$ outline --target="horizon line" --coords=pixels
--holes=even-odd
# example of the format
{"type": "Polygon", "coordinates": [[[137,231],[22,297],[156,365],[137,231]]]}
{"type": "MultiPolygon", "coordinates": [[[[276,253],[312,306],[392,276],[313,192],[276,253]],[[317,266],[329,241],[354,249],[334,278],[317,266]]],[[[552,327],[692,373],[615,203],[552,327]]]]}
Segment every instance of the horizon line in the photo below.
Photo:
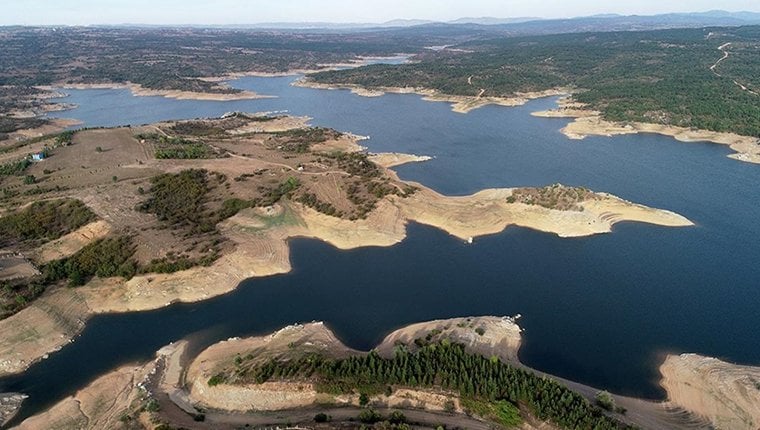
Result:
{"type": "Polygon", "coordinates": [[[162,27],[244,27],[274,25],[281,26],[290,25],[311,26],[322,25],[345,26],[380,26],[402,21],[422,21],[427,24],[460,24],[455,21],[470,19],[523,20],[515,23],[538,21],[567,20],[589,18],[638,17],[654,17],[668,15],[680,15],[703,14],[714,12],[723,12],[731,14],[747,13],[760,15],[760,10],[756,11],[744,9],[740,10],[710,9],[708,10],[696,11],[667,12],[655,14],[634,14],[602,13],[597,14],[547,18],[543,17],[517,16],[513,17],[507,16],[464,16],[448,20],[438,20],[422,18],[395,18],[381,22],[359,21],[266,21],[246,23],[199,23],[195,22],[177,23],[149,23],[131,22],[109,23],[67,24],[59,23],[41,24],[37,23],[27,24],[0,24],[0,27],[91,27],[108,26],[112,27],[127,26],[137,27],[141,26],[162,27]]]}

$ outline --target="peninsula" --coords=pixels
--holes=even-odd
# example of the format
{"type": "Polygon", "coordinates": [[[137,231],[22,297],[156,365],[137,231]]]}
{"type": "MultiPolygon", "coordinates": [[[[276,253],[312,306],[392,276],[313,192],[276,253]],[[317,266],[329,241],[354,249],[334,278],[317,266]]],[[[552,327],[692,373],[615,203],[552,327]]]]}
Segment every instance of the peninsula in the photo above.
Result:
{"type": "Polygon", "coordinates": [[[42,145],[43,161],[34,163],[27,158],[29,147],[20,144],[5,154],[18,156],[11,174],[0,177],[4,191],[0,224],[6,257],[2,269],[4,319],[0,320],[0,373],[19,373],[38,359],[65,346],[82,328],[91,314],[157,309],[172,303],[201,301],[230,291],[246,278],[289,272],[288,238],[309,237],[323,240],[341,249],[369,246],[390,246],[404,239],[407,222],[417,222],[439,228],[465,241],[515,225],[553,233],[566,238],[610,232],[615,222],[635,221],[674,227],[692,225],[688,219],[666,210],[648,208],[604,193],[557,184],[539,188],[491,189],[470,196],[446,197],[420,184],[401,181],[387,166],[426,158],[397,155],[369,155],[358,145],[356,136],[307,125],[308,118],[232,113],[221,118],[162,123],[154,125],[75,131],[29,141],[29,145],[42,145]]]}
{"type": "Polygon", "coordinates": [[[521,342],[521,330],[514,317],[467,317],[418,323],[393,331],[369,353],[348,348],[321,322],[291,325],[264,336],[230,339],[214,344],[194,356],[188,356],[188,341],[180,341],[162,348],[154,361],[120,368],[99,378],[85,388],[47,410],[20,423],[19,429],[76,427],[90,429],[126,426],[130,428],[177,427],[196,429],[295,424],[318,428],[347,427],[384,422],[399,429],[408,424],[423,428],[466,426],[474,429],[503,428],[533,429],[586,427],[605,428],[753,429],[758,421],[756,379],[760,370],[693,355],[669,356],[661,368],[669,399],[663,403],[611,395],[601,390],[542,374],[521,364],[517,357],[521,342]],[[495,385],[477,382],[487,368],[491,378],[505,380],[495,385]],[[564,408],[551,408],[560,398],[564,408]],[[97,399],[115,399],[106,406],[97,399]]]}

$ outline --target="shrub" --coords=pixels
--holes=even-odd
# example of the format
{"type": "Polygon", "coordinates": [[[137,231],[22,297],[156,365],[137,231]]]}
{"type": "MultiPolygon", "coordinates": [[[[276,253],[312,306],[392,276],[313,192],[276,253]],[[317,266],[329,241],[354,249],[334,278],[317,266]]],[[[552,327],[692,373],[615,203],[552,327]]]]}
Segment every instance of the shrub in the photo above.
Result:
{"type": "Polygon", "coordinates": [[[382,416],[375,410],[370,408],[371,409],[365,409],[360,412],[358,418],[360,422],[367,424],[373,424],[378,422],[382,420],[382,416]]]}
{"type": "Polygon", "coordinates": [[[102,278],[120,276],[129,279],[137,272],[137,264],[132,258],[135,248],[129,236],[123,235],[101,239],[87,245],[71,257],[54,261],[45,266],[43,270],[46,282],[50,283],[64,279],[69,279],[69,286],[75,287],[83,285],[90,279],[95,276],[102,278]]]}
{"type": "Polygon", "coordinates": [[[35,202],[25,209],[0,218],[0,246],[7,246],[13,243],[39,240],[44,241],[54,240],[82,226],[95,219],[95,216],[81,201],[70,199],[55,200],[35,202]]]}
{"type": "Polygon", "coordinates": [[[452,413],[454,412],[456,407],[454,401],[450,399],[444,402],[444,411],[449,412],[447,413],[452,413]]]}
{"type": "Polygon", "coordinates": [[[600,407],[608,411],[615,411],[615,403],[614,399],[609,392],[605,391],[600,391],[596,396],[595,403],[600,407]]]}
{"type": "Polygon", "coordinates": [[[192,169],[183,171],[176,174],[164,174],[154,177],[151,181],[152,185],[149,191],[152,196],[139,207],[142,211],[155,214],[158,219],[176,227],[187,225],[200,230],[210,230],[205,227],[203,217],[205,198],[209,190],[207,172],[203,170],[192,169]]]}
{"type": "Polygon", "coordinates": [[[214,386],[224,383],[226,379],[224,375],[220,373],[213,376],[207,381],[208,385],[213,387],[214,386]]]}
{"type": "Polygon", "coordinates": [[[406,416],[401,412],[399,411],[392,411],[388,419],[390,423],[394,424],[398,424],[405,423],[407,420],[406,416]]]}
{"type": "Polygon", "coordinates": [[[16,175],[22,172],[31,165],[31,161],[26,158],[19,161],[11,162],[1,165],[0,166],[0,175],[16,175]]]}
{"type": "Polygon", "coordinates": [[[314,420],[314,421],[318,423],[322,423],[329,422],[331,418],[330,416],[324,413],[319,413],[315,415],[314,420]]]}
{"type": "Polygon", "coordinates": [[[144,410],[148,412],[157,412],[160,410],[160,406],[159,402],[155,399],[153,398],[149,398],[151,399],[148,399],[144,406],[144,410]]]}

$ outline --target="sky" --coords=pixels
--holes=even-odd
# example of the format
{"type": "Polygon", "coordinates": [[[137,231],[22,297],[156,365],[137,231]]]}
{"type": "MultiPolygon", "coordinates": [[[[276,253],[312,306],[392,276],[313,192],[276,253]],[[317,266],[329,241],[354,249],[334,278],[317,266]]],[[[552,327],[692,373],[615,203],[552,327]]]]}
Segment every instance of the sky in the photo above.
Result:
{"type": "Polygon", "coordinates": [[[137,24],[250,24],[272,22],[305,22],[378,23],[396,19],[422,19],[444,21],[464,17],[534,17],[553,18],[583,16],[606,13],[649,15],[670,12],[691,12],[717,9],[733,11],[749,11],[760,12],[760,0],[486,0],[227,0],[1,0],[0,25],[75,25],[132,23],[137,24]]]}

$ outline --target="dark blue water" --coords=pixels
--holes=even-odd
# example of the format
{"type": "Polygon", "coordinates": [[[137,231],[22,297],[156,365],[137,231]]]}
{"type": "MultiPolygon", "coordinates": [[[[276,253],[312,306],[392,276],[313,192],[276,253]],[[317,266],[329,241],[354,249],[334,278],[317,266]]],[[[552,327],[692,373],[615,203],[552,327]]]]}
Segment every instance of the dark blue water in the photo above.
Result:
{"type": "Polygon", "coordinates": [[[231,294],[200,303],[174,306],[152,312],[101,316],[92,319],[76,342],[18,376],[0,380],[0,390],[23,391],[32,396],[22,413],[28,414],[66,395],[118,364],[147,359],[162,345],[192,334],[199,347],[223,338],[263,333],[297,321],[325,320],[350,347],[369,349],[390,330],[415,321],[467,315],[523,315],[524,343],[520,356],[526,364],[547,372],[623,394],[661,398],[656,367],[664,352],[695,352],[749,364],[760,364],[760,222],[760,167],[725,158],[728,149],[714,144],[684,144],[662,136],[644,135],[570,141],[558,132],[566,120],[533,118],[528,113],[553,106],[554,99],[539,100],[517,108],[488,107],[463,115],[451,112],[447,104],[426,102],[411,94],[362,99],[345,91],[319,91],[288,86],[292,78],[246,78],[235,82],[235,86],[280,96],[276,99],[233,102],[177,101],[154,97],[133,97],[126,91],[102,90],[73,91],[69,101],[81,107],[58,115],[82,119],[87,126],[148,123],[160,120],[213,116],[237,109],[248,112],[282,110],[313,117],[313,123],[372,137],[366,144],[374,151],[401,151],[436,156],[432,161],[398,168],[400,175],[449,194],[464,194],[488,187],[544,185],[559,182],[610,192],[631,200],[676,211],[695,221],[697,227],[676,229],[629,223],[617,225],[613,234],[571,240],[516,227],[467,245],[435,229],[411,224],[407,240],[394,247],[340,251],[315,240],[292,240],[292,274],[248,281],[231,294]]]}

